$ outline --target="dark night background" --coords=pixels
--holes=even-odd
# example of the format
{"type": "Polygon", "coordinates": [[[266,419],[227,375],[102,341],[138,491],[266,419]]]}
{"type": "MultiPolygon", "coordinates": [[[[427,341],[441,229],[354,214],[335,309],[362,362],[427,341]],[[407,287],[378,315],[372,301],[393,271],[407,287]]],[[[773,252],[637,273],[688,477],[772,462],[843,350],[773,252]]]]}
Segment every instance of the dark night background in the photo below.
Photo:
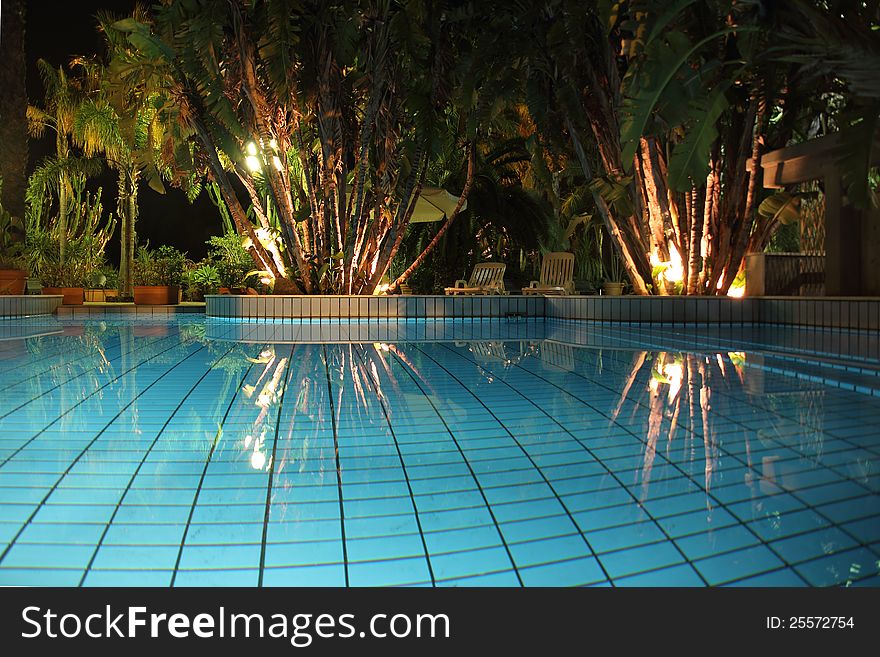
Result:
{"type": "MultiPolygon", "coordinates": [[[[118,14],[127,14],[137,3],[127,0],[73,0],[69,2],[58,2],[54,0],[33,0],[27,4],[26,45],[28,62],[27,83],[29,103],[43,105],[43,91],[36,67],[36,60],[42,58],[55,66],[68,64],[73,55],[105,54],[102,35],[97,31],[94,15],[100,10],[108,10],[118,14]]],[[[206,252],[205,240],[211,235],[222,233],[220,216],[206,194],[202,194],[192,206],[181,191],[168,187],[166,195],[159,195],[142,182],[139,192],[140,213],[137,224],[139,242],[149,241],[151,246],[171,244],[186,252],[193,259],[200,259],[206,252]]],[[[116,212],[116,173],[106,169],[104,174],[90,181],[88,187],[92,192],[99,187],[103,188],[102,200],[105,212],[116,212]]],[[[54,135],[48,132],[41,140],[30,139],[28,173],[32,172],[45,156],[55,155],[54,135]]],[[[108,246],[107,257],[118,265],[119,252],[117,223],[117,234],[108,246]]]]}

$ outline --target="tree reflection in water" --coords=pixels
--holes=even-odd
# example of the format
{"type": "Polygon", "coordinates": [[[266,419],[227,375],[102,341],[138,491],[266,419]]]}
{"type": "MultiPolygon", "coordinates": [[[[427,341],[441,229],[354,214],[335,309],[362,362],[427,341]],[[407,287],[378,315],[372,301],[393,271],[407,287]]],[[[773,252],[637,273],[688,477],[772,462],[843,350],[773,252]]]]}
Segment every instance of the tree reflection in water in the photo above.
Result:
{"type": "MultiPolygon", "coordinates": [[[[713,388],[729,390],[732,385],[742,386],[743,379],[742,369],[744,354],[728,355],[727,360],[720,354],[713,355],[685,353],[635,351],[622,387],[619,400],[610,417],[612,423],[622,419],[626,408],[631,410],[630,422],[640,410],[640,404],[631,404],[633,398],[640,399],[641,395],[636,386],[645,384],[648,411],[645,425],[644,454],[640,475],[641,483],[641,502],[648,498],[653,468],[658,450],[663,450],[667,459],[673,464],[676,460],[672,453],[678,446],[675,442],[679,433],[683,434],[682,454],[686,463],[698,463],[702,451],[704,488],[708,494],[719,470],[719,453],[716,423],[728,424],[728,420],[717,416],[713,411],[713,388]],[[679,432],[682,422],[689,430],[679,432]],[[701,438],[702,450],[695,444],[701,438]]],[[[711,497],[706,495],[707,510],[712,508],[711,497]]],[[[744,433],[748,455],[748,434],[744,433]]]]}

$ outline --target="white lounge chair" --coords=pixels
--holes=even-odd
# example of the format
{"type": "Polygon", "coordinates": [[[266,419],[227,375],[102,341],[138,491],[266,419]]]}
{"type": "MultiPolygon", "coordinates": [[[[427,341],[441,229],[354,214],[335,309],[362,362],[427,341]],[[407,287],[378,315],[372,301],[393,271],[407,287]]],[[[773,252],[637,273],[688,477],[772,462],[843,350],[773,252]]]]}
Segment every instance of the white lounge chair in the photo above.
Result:
{"type": "Polygon", "coordinates": [[[567,252],[553,252],[545,255],[543,259],[540,277],[540,281],[531,281],[529,287],[521,289],[524,295],[570,295],[575,293],[573,279],[574,255],[567,252]]]}
{"type": "Polygon", "coordinates": [[[458,279],[453,286],[445,288],[445,295],[471,295],[506,294],[503,279],[506,268],[505,263],[497,263],[486,262],[476,264],[469,280],[458,279]]]}

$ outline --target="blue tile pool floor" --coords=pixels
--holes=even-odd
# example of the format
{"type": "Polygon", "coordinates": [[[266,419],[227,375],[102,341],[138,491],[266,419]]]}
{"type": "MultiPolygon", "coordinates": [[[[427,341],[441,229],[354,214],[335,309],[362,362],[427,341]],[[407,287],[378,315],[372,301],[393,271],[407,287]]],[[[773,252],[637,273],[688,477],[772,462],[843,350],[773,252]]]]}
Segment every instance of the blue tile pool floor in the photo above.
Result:
{"type": "Polygon", "coordinates": [[[356,586],[383,585],[571,586],[831,586],[880,584],[880,374],[875,337],[792,329],[631,327],[544,320],[321,324],[240,323],[190,316],[165,320],[58,321],[50,318],[0,322],[0,585],[115,586],[356,586]]]}

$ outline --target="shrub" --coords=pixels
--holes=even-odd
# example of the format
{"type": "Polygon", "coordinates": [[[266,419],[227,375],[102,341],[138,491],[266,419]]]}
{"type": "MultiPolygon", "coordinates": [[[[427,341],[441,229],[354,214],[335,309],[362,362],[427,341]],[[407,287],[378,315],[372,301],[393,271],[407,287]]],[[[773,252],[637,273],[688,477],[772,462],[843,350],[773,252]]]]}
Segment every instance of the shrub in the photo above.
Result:
{"type": "Polygon", "coordinates": [[[236,233],[230,232],[220,236],[213,236],[207,242],[209,249],[208,258],[215,267],[219,277],[219,285],[223,287],[235,287],[247,285],[246,279],[251,278],[247,275],[254,269],[254,263],[252,257],[242,245],[242,238],[236,233]]]}
{"type": "Polygon", "coordinates": [[[202,300],[205,294],[212,294],[216,292],[221,282],[220,276],[217,268],[213,264],[205,263],[193,269],[188,270],[186,276],[189,288],[189,295],[192,300],[202,300]]]}
{"type": "Polygon", "coordinates": [[[161,246],[155,250],[150,250],[148,246],[140,246],[135,257],[133,273],[133,280],[135,285],[150,286],[177,286],[181,284],[186,261],[185,254],[171,246],[161,246]]]}

